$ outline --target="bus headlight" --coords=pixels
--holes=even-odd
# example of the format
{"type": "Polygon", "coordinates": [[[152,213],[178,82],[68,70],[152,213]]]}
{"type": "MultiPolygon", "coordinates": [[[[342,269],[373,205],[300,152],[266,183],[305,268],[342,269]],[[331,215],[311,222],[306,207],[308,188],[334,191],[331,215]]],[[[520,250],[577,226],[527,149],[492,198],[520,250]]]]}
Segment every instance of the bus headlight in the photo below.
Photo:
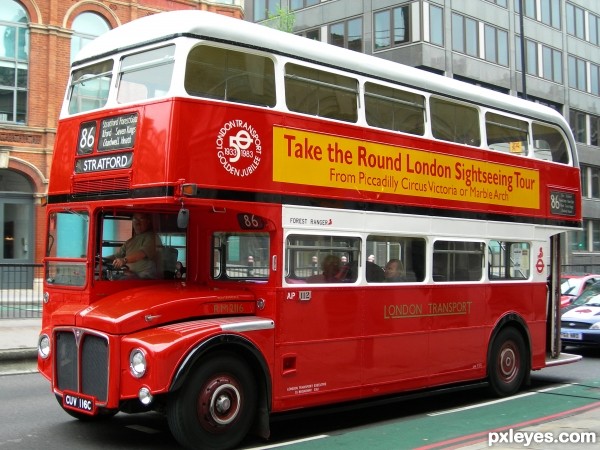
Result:
{"type": "Polygon", "coordinates": [[[40,336],[38,343],[38,352],[39,356],[43,359],[47,359],[50,353],[50,339],[48,335],[44,334],[40,336]]]}
{"type": "Polygon", "coordinates": [[[141,378],[145,374],[147,367],[147,363],[145,355],[143,351],[138,348],[134,348],[130,353],[130,371],[133,376],[137,378],[141,378]]]}

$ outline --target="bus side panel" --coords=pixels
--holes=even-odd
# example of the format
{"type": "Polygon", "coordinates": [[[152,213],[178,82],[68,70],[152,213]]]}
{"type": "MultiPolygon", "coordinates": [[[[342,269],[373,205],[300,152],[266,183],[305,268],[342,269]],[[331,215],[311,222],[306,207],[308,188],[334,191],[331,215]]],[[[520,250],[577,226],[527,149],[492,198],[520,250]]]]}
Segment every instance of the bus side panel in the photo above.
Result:
{"type": "Polygon", "coordinates": [[[430,371],[428,352],[431,337],[429,333],[432,318],[427,313],[430,300],[430,291],[428,286],[395,286],[371,286],[363,289],[364,333],[364,367],[363,382],[366,395],[380,395],[384,393],[409,390],[426,386],[430,371]]]}
{"type": "Polygon", "coordinates": [[[303,284],[296,287],[282,290],[278,305],[276,328],[275,368],[273,374],[273,388],[274,410],[304,406],[324,404],[335,401],[348,400],[353,396],[348,392],[354,388],[357,396],[360,389],[362,357],[361,352],[361,290],[354,287],[345,287],[341,285],[318,287],[308,284],[303,284]]]}

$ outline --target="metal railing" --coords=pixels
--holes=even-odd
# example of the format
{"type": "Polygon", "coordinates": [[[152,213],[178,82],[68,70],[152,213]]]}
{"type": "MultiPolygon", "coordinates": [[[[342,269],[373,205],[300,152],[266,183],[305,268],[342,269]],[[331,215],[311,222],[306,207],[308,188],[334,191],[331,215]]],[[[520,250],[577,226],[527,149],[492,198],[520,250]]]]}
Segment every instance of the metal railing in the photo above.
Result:
{"type": "Polygon", "coordinates": [[[43,264],[12,264],[0,263],[0,319],[36,318],[40,318],[42,313],[43,271],[43,264]]]}

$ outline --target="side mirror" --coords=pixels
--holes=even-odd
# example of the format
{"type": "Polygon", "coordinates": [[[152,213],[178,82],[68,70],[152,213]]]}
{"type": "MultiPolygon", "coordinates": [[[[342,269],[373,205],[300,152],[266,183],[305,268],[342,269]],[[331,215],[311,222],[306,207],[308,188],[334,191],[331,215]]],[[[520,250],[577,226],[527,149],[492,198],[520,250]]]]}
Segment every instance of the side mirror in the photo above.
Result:
{"type": "Polygon", "coordinates": [[[177,219],[177,224],[178,228],[182,229],[186,229],[188,227],[189,219],[189,210],[182,207],[179,211],[177,219]]]}

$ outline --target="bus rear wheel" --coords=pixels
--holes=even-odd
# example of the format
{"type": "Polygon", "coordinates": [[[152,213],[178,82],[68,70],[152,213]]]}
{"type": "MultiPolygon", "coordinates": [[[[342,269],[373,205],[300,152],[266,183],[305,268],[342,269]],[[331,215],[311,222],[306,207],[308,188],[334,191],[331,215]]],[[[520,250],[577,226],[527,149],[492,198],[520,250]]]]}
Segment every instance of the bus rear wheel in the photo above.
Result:
{"type": "Polygon", "coordinates": [[[490,353],[489,366],[489,381],[492,392],[499,397],[509,396],[514,394],[519,391],[529,369],[528,359],[526,346],[522,336],[515,328],[509,327],[500,331],[494,340],[492,346],[490,353]]]}
{"type": "Polygon", "coordinates": [[[254,376],[246,364],[231,354],[222,354],[201,362],[188,379],[186,383],[171,400],[167,409],[167,417],[170,429],[177,441],[185,447],[191,449],[227,449],[237,446],[243,439],[249,430],[256,413],[257,397],[254,376]]]}

